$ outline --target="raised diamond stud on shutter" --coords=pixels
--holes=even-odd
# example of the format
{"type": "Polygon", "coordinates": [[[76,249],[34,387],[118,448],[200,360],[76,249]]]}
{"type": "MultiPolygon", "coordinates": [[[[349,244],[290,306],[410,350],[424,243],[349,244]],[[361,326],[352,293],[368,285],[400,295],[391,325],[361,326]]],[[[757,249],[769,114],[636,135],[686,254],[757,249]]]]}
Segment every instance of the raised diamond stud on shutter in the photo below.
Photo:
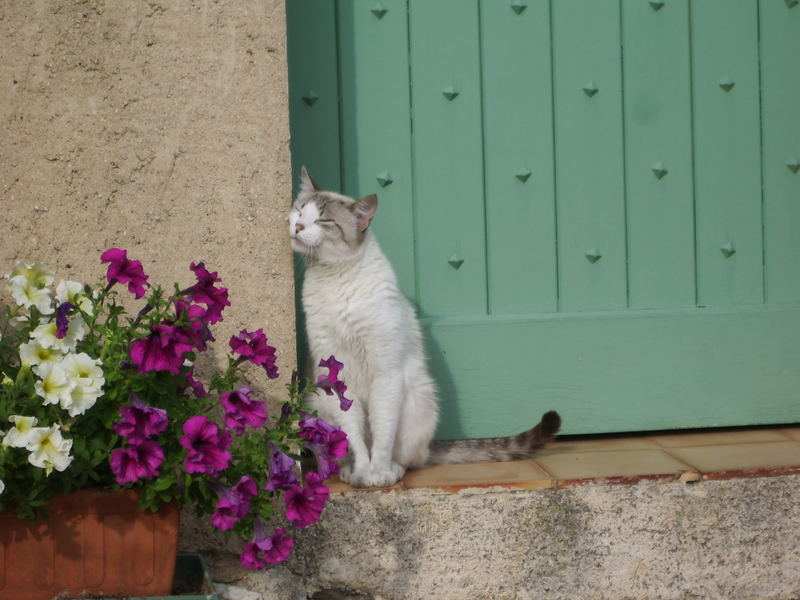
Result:
{"type": "Polygon", "coordinates": [[[730,242],[725,243],[720,249],[722,253],[726,258],[730,258],[736,251],[732,243],[730,242]]]}
{"type": "Polygon", "coordinates": [[[450,101],[454,100],[460,93],[455,89],[453,85],[448,85],[441,93],[450,101]]]}
{"type": "Polygon", "coordinates": [[[378,3],[370,10],[377,19],[382,19],[388,11],[382,4],[378,3]]]}
{"type": "Polygon", "coordinates": [[[386,170],[382,172],[377,174],[376,178],[380,186],[385,188],[393,182],[393,178],[391,176],[386,170]]]}
{"type": "Polygon", "coordinates": [[[457,271],[461,267],[465,260],[456,253],[451,256],[448,260],[448,264],[457,271]]]}
{"type": "Polygon", "coordinates": [[[302,96],[303,102],[309,106],[313,106],[317,101],[320,96],[310,89],[307,93],[302,96]]]}
{"type": "Polygon", "coordinates": [[[590,263],[594,264],[602,258],[602,254],[600,252],[596,247],[591,247],[585,254],[586,258],[588,259],[590,263]]]}
{"type": "Polygon", "coordinates": [[[589,82],[582,88],[584,92],[588,97],[592,97],[598,93],[599,89],[594,82],[589,82]]]}
{"type": "Polygon", "coordinates": [[[652,166],[652,170],[656,178],[660,180],[667,174],[668,174],[668,170],[664,167],[663,163],[659,161],[652,166]]]}

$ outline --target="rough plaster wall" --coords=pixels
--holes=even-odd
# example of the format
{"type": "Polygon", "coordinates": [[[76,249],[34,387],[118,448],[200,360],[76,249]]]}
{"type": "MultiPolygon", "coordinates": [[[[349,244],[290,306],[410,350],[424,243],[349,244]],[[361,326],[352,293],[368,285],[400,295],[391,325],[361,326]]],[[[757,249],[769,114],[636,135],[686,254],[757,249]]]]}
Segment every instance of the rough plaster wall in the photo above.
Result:
{"type": "MultiPolygon", "coordinates": [[[[456,495],[420,489],[401,493],[361,492],[332,496],[322,520],[298,535],[296,551],[287,568],[302,577],[309,592],[321,589],[338,589],[386,600],[414,599],[605,600],[645,599],[672,600],[736,600],[753,599],[794,600],[800,597],[800,476],[693,483],[645,483],[619,486],[593,485],[555,490],[469,490],[456,495]]],[[[285,589],[265,597],[296,599],[296,585],[290,585],[285,567],[241,578],[238,584],[257,591],[285,589]]],[[[217,570],[226,581],[238,583],[232,570],[223,566],[217,570]]]]}
{"type": "Polygon", "coordinates": [[[165,0],[161,1],[81,0],[7,0],[0,2],[0,274],[7,273],[15,260],[42,261],[57,270],[57,277],[95,283],[105,276],[98,255],[110,246],[128,249],[130,258],[140,259],[151,280],[171,288],[172,282],[193,283],[189,262],[203,260],[229,286],[231,306],[215,330],[217,360],[222,360],[229,336],[243,328],[263,328],[278,351],[282,379],[267,385],[258,369],[249,372],[254,387],[280,398],[295,361],[293,277],[284,216],[290,201],[290,174],[284,2],[280,0],[165,0]]]}

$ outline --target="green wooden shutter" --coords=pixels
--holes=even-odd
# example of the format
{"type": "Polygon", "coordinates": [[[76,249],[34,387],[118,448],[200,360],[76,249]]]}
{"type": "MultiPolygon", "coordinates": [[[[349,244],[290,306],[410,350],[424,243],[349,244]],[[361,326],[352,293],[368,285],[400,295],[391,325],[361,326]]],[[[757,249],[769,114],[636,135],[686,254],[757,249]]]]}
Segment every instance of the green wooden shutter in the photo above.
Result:
{"type": "Polygon", "coordinates": [[[800,7],[793,0],[614,1],[570,0],[287,0],[293,166],[306,164],[322,186],[356,196],[377,192],[381,205],[373,227],[406,292],[419,309],[428,338],[430,359],[442,396],[441,438],[504,435],[521,429],[551,407],[562,412],[566,434],[800,421],[800,79],[795,58],[800,55],[800,7]]]}

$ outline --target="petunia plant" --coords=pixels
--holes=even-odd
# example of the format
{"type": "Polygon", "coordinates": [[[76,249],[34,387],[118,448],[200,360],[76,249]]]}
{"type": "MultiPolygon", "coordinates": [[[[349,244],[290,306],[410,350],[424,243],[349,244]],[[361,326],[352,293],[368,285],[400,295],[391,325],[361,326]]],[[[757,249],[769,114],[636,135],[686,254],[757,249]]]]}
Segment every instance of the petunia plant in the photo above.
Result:
{"type": "Polygon", "coordinates": [[[352,404],[338,375],[344,366],[332,356],[319,364],[330,371],[312,384],[293,374],[286,397],[274,407],[241,380],[245,364],[260,366],[268,379],[278,378],[276,351],[262,329],[241,331],[228,341],[227,367],[202,380],[195,371],[196,362],[215,340],[210,327],[223,320],[223,312],[230,302],[219,277],[201,262],[189,265],[194,281],[185,289],[177,285],[170,291],[150,283],[140,261],[129,259],[125,250],[113,248],[101,254],[101,262],[107,264],[106,281],[95,288],[72,281],[61,281],[54,289],[55,274],[41,264],[17,264],[6,277],[12,301],[0,316],[0,511],[9,510],[32,520],[43,513],[52,497],[85,488],[108,489],[137,488],[142,508],[155,510],[164,502],[188,504],[220,530],[235,532],[248,540],[241,557],[242,565],[256,569],[287,559],[294,545],[290,531],[271,525],[278,518],[294,527],[305,528],[320,519],[329,494],[323,481],[340,470],[338,462],[348,451],[345,432],[325,422],[306,407],[303,399],[319,390],[338,397],[342,411],[352,404]],[[301,475],[298,465],[304,451],[315,458],[316,469],[301,475]],[[125,307],[135,301],[142,303],[137,313],[129,315],[125,307]]]}

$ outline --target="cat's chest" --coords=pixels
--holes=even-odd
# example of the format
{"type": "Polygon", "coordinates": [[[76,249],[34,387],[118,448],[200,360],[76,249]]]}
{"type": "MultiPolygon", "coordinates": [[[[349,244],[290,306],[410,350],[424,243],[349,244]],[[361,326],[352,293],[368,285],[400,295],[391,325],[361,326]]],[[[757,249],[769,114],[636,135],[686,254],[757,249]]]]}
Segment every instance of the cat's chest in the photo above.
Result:
{"type": "Polygon", "coordinates": [[[380,310],[380,301],[376,299],[375,295],[366,291],[362,282],[331,277],[315,277],[313,275],[305,279],[303,293],[303,307],[306,314],[307,327],[312,344],[315,338],[331,338],[325,341],[337,341],[337,345],[343,344],[354,345],[369,331],[371,321],[377,317],[380,310]]]}

